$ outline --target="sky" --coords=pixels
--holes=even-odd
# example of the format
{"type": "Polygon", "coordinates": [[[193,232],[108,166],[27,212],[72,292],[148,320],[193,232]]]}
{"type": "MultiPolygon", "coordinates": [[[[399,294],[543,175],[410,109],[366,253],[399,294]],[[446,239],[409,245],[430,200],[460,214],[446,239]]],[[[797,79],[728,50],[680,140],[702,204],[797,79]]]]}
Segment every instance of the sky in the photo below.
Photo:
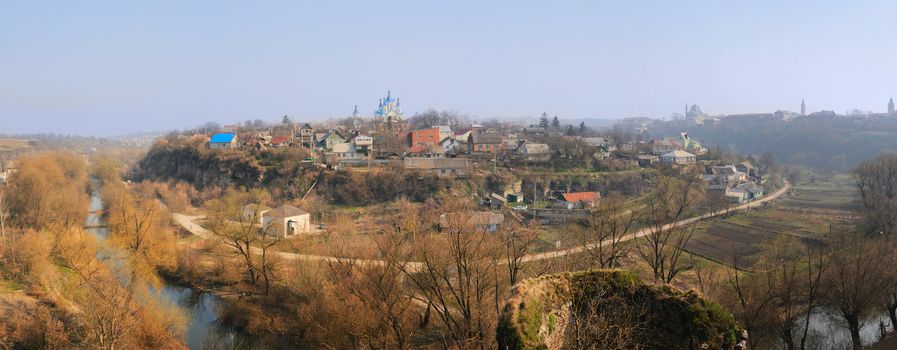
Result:
{"type": "Polygon", "coordinates": [[[562,119],[645,116],[663,118],[696,102],[706,113],[721,114],[799,110],[800,99],[806,99],[809,111],[854,109],[884,111],[889,97],[897,93],[897,1],[427,1],[34,1],[0,1],[0,133],[55,133],[105,136],[193,127],[211,120],[223,124],[255,119],[276,122],[286,113],[295,121],[313,121],[349,116],[356,104],[363,115],[371,115],[388,90],[400,99],[406,116],[429,108],[452,110],[480,119],[534,117],[545,111],[562,119]]]}

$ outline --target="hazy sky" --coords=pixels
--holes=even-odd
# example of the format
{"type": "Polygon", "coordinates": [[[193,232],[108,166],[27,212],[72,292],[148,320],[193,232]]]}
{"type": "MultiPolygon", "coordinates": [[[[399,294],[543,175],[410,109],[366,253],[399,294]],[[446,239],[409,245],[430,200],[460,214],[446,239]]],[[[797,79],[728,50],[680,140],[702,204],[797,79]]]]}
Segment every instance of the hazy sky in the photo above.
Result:
{"type": "Polygon", "coordinates": [[[831,109],[840,112],[850,108],[883,111],[889,97],[897,92],[897,1],[320,1],[180,1],[0,1],[0,133],[45,132],[107,135],[191,127],[209,121],[227,123],[249,119],[277,120],[285,113],[297,120],[315,120],[349,115],[356,103],[363,114],[370,115],[387,89],[400,98],[406,115],[428,108],[452,109],[481,118],[535,116],[545,110],[562,118],[643,116],[664,117],[683,109],[685,103],[699,103],[706,113],[734,113],[799,109],[800,98],[806,98],[809,110],[831,109]]]}

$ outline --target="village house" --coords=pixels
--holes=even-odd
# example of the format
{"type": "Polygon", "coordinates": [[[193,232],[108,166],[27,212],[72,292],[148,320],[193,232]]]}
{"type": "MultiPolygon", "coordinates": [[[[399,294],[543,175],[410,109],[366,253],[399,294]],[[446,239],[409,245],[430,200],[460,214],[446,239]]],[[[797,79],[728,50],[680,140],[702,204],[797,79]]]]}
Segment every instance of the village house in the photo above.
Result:
{"type": "Polygon", "coordinates": [[[600,198],[600,194],[596,192],[572,192],[568,193],[562,193],[559,197],[557,203],[559,207],[566,209],[584,209],[591,208],[598,204],[600,198]]]}
{"type": "Polygon", "coordinates": [[[434,128],[438,129],[439,136],[437,140],[438,141],[439,141],[448,137],[452,137],[453,136],[453,132],[450,126],[434,126],[434,128]]]}
{"type": "Polygon", "coordinates": [[[237,147],[237,135],[234,133],[218,133],[213,135],[208,144],[210,149],[233,149],[237,147]]]}
{"type": "Polygon", "coordinates": [[[334,157],[338,161],[343,161],[360,160],[364,159],[364,154],[358,152],[356,148],[355,144],[349,143],[337,143],[332,146],[332,151],[325,153],[325,156],[334,157]]]}
{"type": "Polygon", "coordinates": [[[470,138],[468,140],[468,150],[470,155],[487,156],[494,156],[502,151],[504,143],[500,134],[493,132],[476,132],[471,134],[470,138]]]}
{"type": "Polygon", "coordinates": [[[271,147],[288,147],[290,144],[290,138],[285,136],[279,136],[271,138],[270,143],[271,147]]]}
{"type": "Polygon", "coordinates": [[[744,173],[753,178],[758,178],[760,177],[758,172],[754,166],[749,162],[748,161],[744,161],[740,163],[735,165],[735,168],[739,171],[744,173]]]}
{"type": "Polygon", "coordinates": [[[440,215],[439,220],[439,227],[441,231],[456,230],[472,230],[490,232],[496,232],[504,222],[504,214],[489,212],[474,212],[472,213],[449,213],[440,215]]]}
{"type": "Polygon", "coordinates": [[[467,144],[472,133],[473,132],[469,129],[465,129],[467,130],[456,130],[454,133],[454,138],[460,142],[467,144]]]}
{"type": "Polygon", "coordinates": [[[265,214],[271,210],[271,208],[261,204],[252,203],[246,205],[242,208],[241,215],[242,222],[246,224],[250,224],[250,221],[255,220],[258,227],[262,227],[264,224],[263,218],[265,214]]]}
{"type": "Polygon", "coordinates": [[[747,175],[744,173],[737,170],[735,166],[731,165],[725,165],[721,166],[711,166],[706,169],[704,180],[709,183],[720,184],[725,184],[732,185],[743,182],[747,180],[747,175]]]}
{"type": "Polygon", "coordinates": [[[660,158],[658,156],[654,155],[637,155],[636,160],[639,166],[642,167],[649,167],[653,166],[658,163],[660,158]]]}
{"type": "Polygon", "coordinates": [[[499,209],[504,207],[508,204],[508,199],[505,197],[499,194],[495,193],[491,193],[489,199],[489,203],[491,207],[495,209],[499,209]]]}
{"type": "Polygon", "coordinates": [[[310,214],[306,211],[291,205],[285,204],[276,208],[266,211],[263,217],[262,229],[265,234],[276,237],[284,238],[304,233],[311,233],[310,214]]]}
{"type": "Polygon", "coordinates": [[[303,123],[299,128],[298,133],[299,139],[299,143],[308,148],[312,148],[315,140],[315,130],[309,123],[303,123]]]}
{"type": "Polygon", "coordinates": [[[368,156],[371,154],[371,150],[373,146],[374,140],[372,136],[365,135],[359,134],[352,139],[352,143],[356,146],[356,150],[360,153],[365,154],[363,155],[368,156]]]}
{"type": "Polygon", "coordinates": [[[676,151],[682,151],[683,149],[682,145],[678,142],[673,140],[667,139],[660,140],[652,140],[652,154],[657,155],[662,155],[670,153],[676,151]]]}
{"type": "Polygon", "coordinates": [[[405,170],[413,170],[427,174],[432,174],[440,176],[464,176],[468,174],[469,160],[464,158],[407,158],[403,160],[405,170]]]}
{"type": "Polygon", "coordinates": [[[452,137],[447,137],[440,141],[439,145],[445,155],[449,156],[452,155],[457,155],[466,151],[466,144],[452,137]]]}
{"type": "Polygon", "coordinates": [[[529,126],[522,129],[524,138],[537,138],[545,136],[547,133],[547,129],[539,126],[529,126]]]}
{"type": "Polygon", "coordinates": [[[424,129],[412,131],[410,134],[410,146],[413,147],[419,145],[430,145],[434,146],[438,145],[441,139],[440,136],[440,130],[437,126],[432,128],[424,129]]]}
{"type": "Polygon", "coordinates": [[[345,143],[347,140],[340,132],[336,131],[330,131],[319,136],[316,140],[318,144],[318,147],[328,151],[330,151],[333,149],[333,145],[340,143],[345,143]]]}
{"type": "Polygon", "coordinates": [[[735,186],[734,190],[741,191],[744,195],[744,200],[750,200],[762,197],[765,193],[764,192],[763,186],[757,184],[752,182],[747,182],[735,186]]]}
{"type": "Polygon", "coordinates": [[[551,156],[550,150],[548,144],[532,143],[526,142],[521,145],[517,147],[517,154],[518,158],[526,161],[537,162],[544,162],[550,160],[551,156]]]}
{"type": "Polygon", "coordinates": [[[690,153],[680,150],[667,153],[661,156],[661,162],[665,164],[672,165],[683,165],[694,164],[696,161],[696,156],[690,153]]]}

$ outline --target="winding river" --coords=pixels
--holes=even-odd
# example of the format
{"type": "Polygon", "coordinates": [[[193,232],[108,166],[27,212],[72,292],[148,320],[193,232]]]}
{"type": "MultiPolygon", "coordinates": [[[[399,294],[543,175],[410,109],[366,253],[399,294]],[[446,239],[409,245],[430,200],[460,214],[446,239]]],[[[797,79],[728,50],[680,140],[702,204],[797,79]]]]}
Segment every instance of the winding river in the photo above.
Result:
{"type": "MultiPolygon", "coordinates": [[[[188,318],[187,328],[184,340],[190,349],[222,348],[235,349],[252,347],[251,338],[242,332],[224,326],[218,323],[220,298],[209,293],[196,291],[192,288],[176,284],[169,281],[164,281],[164,287],[156,294],[162,301],[172,304],[177,305],[188,318]]],[[[108,233],[104,223],[104,219],[99,212],[103,210],[103,204],[97,191],[98,185],[92,182],[89,210],[86,223],[87,231],[94,235],[98,240],[102,241],[106,239],[108,233]]]]}

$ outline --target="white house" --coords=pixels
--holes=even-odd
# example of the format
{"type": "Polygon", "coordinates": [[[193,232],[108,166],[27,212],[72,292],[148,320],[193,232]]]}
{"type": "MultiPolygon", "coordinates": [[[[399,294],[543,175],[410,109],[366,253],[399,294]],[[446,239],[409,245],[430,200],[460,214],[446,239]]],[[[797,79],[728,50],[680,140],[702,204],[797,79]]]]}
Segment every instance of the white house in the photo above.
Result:
{"type": "Polygon", "coordinates": [[[308,233],[311,231],[310,214],[306,211],[293,206],[285,204],[266,212],[263,216],[263,223],[262,228],[266,235],[270,235],[284,238],[304,233],[308,233]]]}
{"type": "Polygon", "coordinates": [[[696,155],[680,150],[676,150],[662,155],[661,158],[661,162],[668,164],[694,164],[696,160],[696,155]]]}
{"type": "Polygon", "coordinates": [[[247,221],[253,220],[253,219],[257,221],[258,227],[262,227],[264,225],[263,218],[264,215],[271,210],[271,208],[260,204],[251,203],[244,206],[241,212],[241,217],[244,223],[250,223],[247,221]]]}
{"type": "Polygon", "coordinates": [[[333,155],[340,160],[357,160],[364,159],[364,155],[356,151],[356,145],[351,143],[337,143],[333,145],[333,151],[328,153],[333,155]]]}
{"type": "Polygon", "coordinates": [[[533,143],[525,143],[518,148],[518,152],[523,160],[532,161],[546,161],[550,160],[551,156],[549,147],[547,144],[533,143]]]}

